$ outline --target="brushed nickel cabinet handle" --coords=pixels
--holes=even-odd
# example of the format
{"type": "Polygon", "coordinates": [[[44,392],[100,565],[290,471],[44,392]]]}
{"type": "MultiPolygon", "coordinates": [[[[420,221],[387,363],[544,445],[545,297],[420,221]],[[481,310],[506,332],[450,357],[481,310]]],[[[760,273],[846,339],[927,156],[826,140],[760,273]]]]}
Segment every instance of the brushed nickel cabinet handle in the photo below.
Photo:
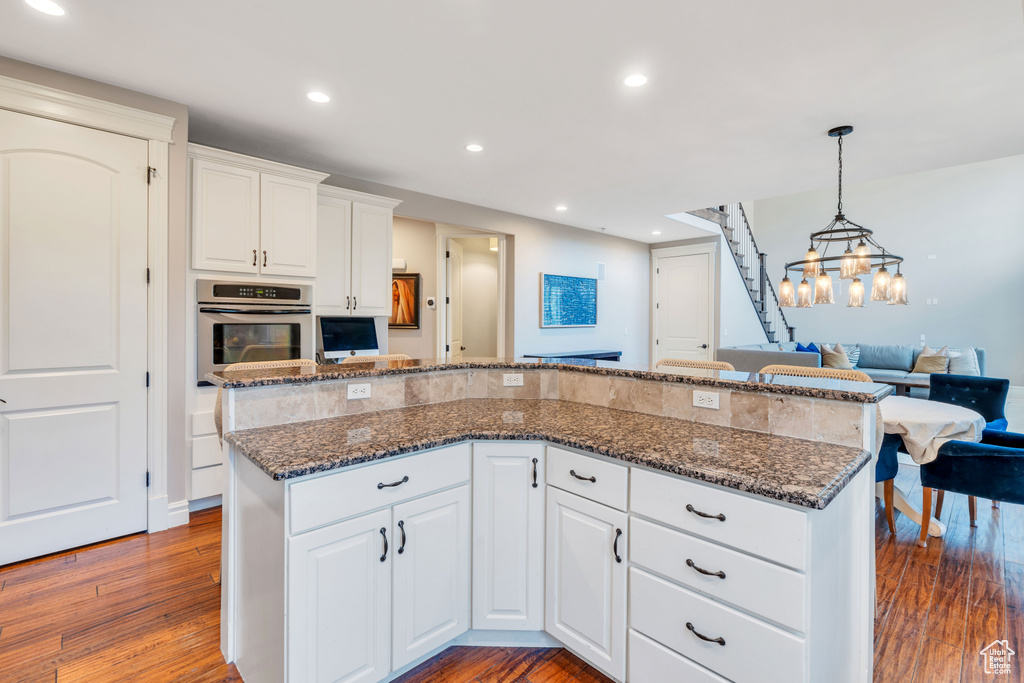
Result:
{"type": "Polygon", "coordinates": [[[357,297],[355,296],[352,297],[353,301],[353,305],[352,309],[353,311],[357,309],[357,297]]]}
{"type": "Polygon", "coordinates": [[[533,480],[532,485],[533,489],[538,487],[538,459],[533,457],[532,461],[533,467],[532,474],[533,480]]]}

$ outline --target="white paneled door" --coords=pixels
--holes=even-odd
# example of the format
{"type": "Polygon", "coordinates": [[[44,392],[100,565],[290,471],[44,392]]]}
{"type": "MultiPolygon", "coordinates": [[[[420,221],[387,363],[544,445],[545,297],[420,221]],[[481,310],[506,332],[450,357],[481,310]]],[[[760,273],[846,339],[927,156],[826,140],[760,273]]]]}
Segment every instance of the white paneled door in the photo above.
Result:
{"type": "Polygon", "coordinates": [[[656,334],[655,359],[676,358],[695,360],[710,360],[712,340],[709,313],[712,295],[709,285],[709,271],[711,267],[711,256],[705,252],[685,255],[658,258],[656,278],[656,334]]]}
{"type": "Polygon", "coordinates": [[[449,300],[446,307],[448,331],[448,356],[451,361],[461,361],[465,349],[463,330],[463,270],[464,258],[462,245],[451,239],[448,242],[448,255],[447,260],[448,294],[449,300]]]}
{"type": "Polygon", "coordinates": [[[147,141],[0,110],[0,400],[0,517],[0,565],[146,529],[147,353],[147,141]]]}

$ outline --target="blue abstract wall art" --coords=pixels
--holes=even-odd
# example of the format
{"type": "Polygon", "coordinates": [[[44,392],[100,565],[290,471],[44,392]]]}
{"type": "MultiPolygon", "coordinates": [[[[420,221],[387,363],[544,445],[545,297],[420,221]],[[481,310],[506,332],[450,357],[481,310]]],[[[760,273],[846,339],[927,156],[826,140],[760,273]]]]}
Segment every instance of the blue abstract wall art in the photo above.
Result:
{"type": "Polygon", "coordinates": [[[597,318],[597,280],[593,278],[585,278],[546,274],[541,273],[541,327],[577,327],[596,326],[597,318]]]}

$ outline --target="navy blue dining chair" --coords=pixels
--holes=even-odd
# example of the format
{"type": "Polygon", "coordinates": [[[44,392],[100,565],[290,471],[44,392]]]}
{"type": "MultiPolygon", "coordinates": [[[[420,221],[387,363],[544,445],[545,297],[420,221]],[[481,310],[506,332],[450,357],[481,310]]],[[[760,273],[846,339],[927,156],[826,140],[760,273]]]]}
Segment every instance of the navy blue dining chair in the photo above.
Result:
{"type": "Polygon", "coordinates": [[[1006,431],[1008,427],[1005,411],[1005,406],[1008,394],[1009,380],[1005,379],[940,373],[930,374],[930,384],[928,400],[961,406],[975,411],[982,415],[986,421],[986,429],[1006,431]]]}

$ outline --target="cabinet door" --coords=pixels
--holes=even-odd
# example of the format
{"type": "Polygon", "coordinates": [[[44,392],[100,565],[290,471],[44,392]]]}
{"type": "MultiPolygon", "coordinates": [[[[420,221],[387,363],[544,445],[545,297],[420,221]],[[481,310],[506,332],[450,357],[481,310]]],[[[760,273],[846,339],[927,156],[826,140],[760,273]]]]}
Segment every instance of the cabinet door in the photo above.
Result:
{"type": "Polygon", "coordinates": [[[619,681],[625,676],[627,514],[552,487],[547,490],[546,587],[547,592],[545,630],[582,658],[619,681]]]}
{"type": "Polygon", "coordinates": [[[316,310],[318,315],[346,315],[350,313],[351,305],[350,279],[351,243],[351,201],[328,196],[319,196],[317,216],[317,253],[316,310]]]}
{"type": "Polygon", "coordinates": [[[467,630],[470,618],[470,497],[468,485],[464,485],[393,507],[393,625],[392,667],[397,670],[467,630]]]}
{"type": "Polygon", "coordinates": [[[317,202],[316,183],[265,174],[261,174],[260,229],[260,273],[270,275],[315,276],[317,263],[316,230],[317,202]]]}
{"type": "Polygon", "coordinates": [[[288,661],[289,681],[378,681],[389,673],[391,563],[395,546],[390,535],[391,517],[388,509],[290,538],[288,542],[288,661]],[[383,562],[384,544],[382,529],[387,529],[389,548],[383,562]]]}
{"type": "Polygon", "coordinates": [[[352,207],[352,245],[351,274],[353,303],[352,314],[359,316],[390,316],[392,297],[392,264],[391,260],[392,246],[392,210],[375,206],[353,202],[352,207]]]}
{"type": "Polygon", "coordinates": [[[544,626],[544,448],[542,444],[478,443],[473,446],[473,629],[541,631],[544,626]]]}
{"type": "Polygon", "coordinates": [[[249,273],[258,273],[257,257],[260,235],[260,174],[256,171],[200,159],[192,159],[192,223],[193,265],[194,269],[249,273]]]}

